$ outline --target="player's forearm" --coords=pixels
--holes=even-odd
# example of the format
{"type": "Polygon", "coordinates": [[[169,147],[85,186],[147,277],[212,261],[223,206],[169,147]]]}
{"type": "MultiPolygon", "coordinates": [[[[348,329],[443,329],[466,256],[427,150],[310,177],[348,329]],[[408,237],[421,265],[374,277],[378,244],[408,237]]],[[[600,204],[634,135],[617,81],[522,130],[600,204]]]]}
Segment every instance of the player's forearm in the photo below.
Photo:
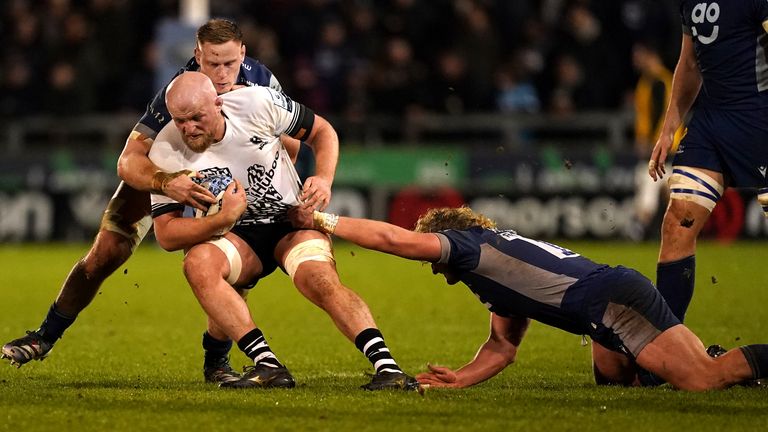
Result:
{"type": "Polygon", "coordinates": [[[697,70],[688,70],[680,75],[677,71],[673,83],[673,88],[669,107],[666,113],[662,129],[662,133],[670,135],[674,133],[680,126],[683,122],[686,115],[693,104],[699,92],[701,85],[701,77],[697,70]]]}
{"type": "Polygon", "coordinates": [[[148,156],[153,140],[134,131],[128,139],[124,148],[118,160],[117,169],[119,177],[134,189],[146,191],[153,191],[153,175],[160,170],[149,158],[148,156]]]}
{"type": "Polygon", "coordinates": [[[364,219],[360,219],[340,216],[333,234],[337,236],[365,248],[392,254],[397,254],[398,250],[397,245],[398,234],[402,235],[401,231],[407,233],[407,230],[385,222],[364,219]]]}
{"type": "Polygon", "coordinates": [[[158,192],[161,190],[154,190],[154,186],[155,174],[160,170],[147,156],[130,155],[119,158],[118,167],[118,174],[122,180],[135,189],[145,191],[154,191],[158,192]]]}
{"type": "Polygon", "coordinates": [[[173,251],[187,249],[195,245],[212,239],[231,226],[232,222],[221,214],[199,218],[193,218],[177,217],[170,220],[162,226],[156,224],[155,233],[159,244],[165,251],[173,251]]]}
{"type": "MultiPolygon", "coordinates": [[[[331,232],[339,237],[354,243],[364,248],[378,251],[409,259],[436,262],[440,257],[440,246],[438,238],[432,234],[417,233],[386,222],[346,217],[338,217],[338,222],[331,232]]],[[[337,216],[316,212],[318,219],[334,218],[337,216]]],[[[316,228],[329,233],[323,223],[315,223],[316,228]]]]}
{"type": "Polygon", "coordinates": [[[493,377],[499,373],[510,364],[514,362],[515,356],[494,347],[494,343],[490,342],[486,342],[480,349],[473,360],[469,363],[456,371],[457,383],[459,387],[468,387],[482,382],[493,377]]]}
{"type": "Polygon", "coordinates": [[[672,135],[678,129],[694,102],[700,90],[702,83],[702,77],[692,47],[692,42],[684,38],[682,51],[674,72],[669,106],[666,112],[661,133],[667,135],[672,135]]]}

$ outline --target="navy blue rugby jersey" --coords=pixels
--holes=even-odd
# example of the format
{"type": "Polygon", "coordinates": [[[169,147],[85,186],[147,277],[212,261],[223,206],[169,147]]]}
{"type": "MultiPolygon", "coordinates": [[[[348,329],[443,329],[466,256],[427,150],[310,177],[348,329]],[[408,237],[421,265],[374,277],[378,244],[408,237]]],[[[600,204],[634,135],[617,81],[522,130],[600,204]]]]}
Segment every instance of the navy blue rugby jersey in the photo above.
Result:
{"type": "Polygon", "coordinates": [[[569,250],[553,244],[524,237],[513,231],[488,229],[475,227],[467,230],[447,230],[436,233],[440,239],[442,252],[440,262],[449,265],[459,277],[491,312],[507,317],[513,316],[527,317],[575,334],[588,334],[590,322],[583,312],[582,306],[585,290],[573,285],[594,272],[608,266],[596,263],[569,250]]]}
{"type": "Polygon", "coordinates": [[[768,19],[768,0],[723,0],[717,1],[681,0],[680,10],[684,33],[692,37],[698,63],[703,79],[703,85],[698,97],[698,102],[707,106],[731,110],[744,110],[768,107],[768,52],[768,36],[761,24],[768,19]]]}
{"type": "MultiPolygon", "coordinates": [[[[171,119],[165,103],[165,94],[167,86],[160,90],[148,105],[146,110],[133,130],[137,131],[153,139],[160,131],[171,119]]],[[[240,66],[240,70],[235,84],[246,86],[258,86],[269,87],[278,91],[282,91],[281,85],[269,69],[259,61],[246,56],[243,62],[240,66]]],[[[187,71],[200,71],[200,66],[193,57],[188,63],[175,74],[174,78],[187,71]]]]}

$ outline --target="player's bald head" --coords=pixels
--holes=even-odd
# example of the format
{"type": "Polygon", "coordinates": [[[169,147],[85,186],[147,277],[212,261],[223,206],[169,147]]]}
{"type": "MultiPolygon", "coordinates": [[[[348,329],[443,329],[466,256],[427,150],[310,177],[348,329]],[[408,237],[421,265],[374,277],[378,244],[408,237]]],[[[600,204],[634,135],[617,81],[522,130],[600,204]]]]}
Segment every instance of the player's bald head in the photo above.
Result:
{"type": "Polygon", "coordinates": [[[221,111],[223,101],[217,94],[213,84],[206,74],[196,72],[186,72],[175,78],[168,87],[166,91],[166,105],[175,125],[181,134],[182,138],[189,148],[196,152],[203,152],[213,143],[222,139],[225,131],[225,121],[221,111]]]}
{"type": "Polygon", "coordinates": [[[172,116],[175,112],[186,111],[192,108],[199,108],[207,104],[215,104],[217,97],[217,92],[211,81],[205,74],[198,72],[185,72],[174,79],[169,85],[166,91],[166,104],[172,116]]]}

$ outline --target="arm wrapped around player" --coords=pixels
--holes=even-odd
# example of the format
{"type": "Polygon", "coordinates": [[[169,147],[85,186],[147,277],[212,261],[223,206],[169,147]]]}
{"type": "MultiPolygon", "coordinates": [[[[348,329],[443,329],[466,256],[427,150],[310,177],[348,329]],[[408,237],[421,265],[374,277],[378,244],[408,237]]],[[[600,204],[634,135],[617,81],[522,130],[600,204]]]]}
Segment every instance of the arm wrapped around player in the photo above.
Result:
{"type": "Polygon", "coordinates": [[[244,187],[236,180],[226,188],[221,198],[220,209],[214,214],[201,214],[197,217],[182,217],[182,211],[178,210],[174,212],[161,214],[154,218],[156,238],[162,248],[170,251],[190,248],[196,244],[207,241],[225,234],[235,225],[246,209],[247,204],[244,187]]]}

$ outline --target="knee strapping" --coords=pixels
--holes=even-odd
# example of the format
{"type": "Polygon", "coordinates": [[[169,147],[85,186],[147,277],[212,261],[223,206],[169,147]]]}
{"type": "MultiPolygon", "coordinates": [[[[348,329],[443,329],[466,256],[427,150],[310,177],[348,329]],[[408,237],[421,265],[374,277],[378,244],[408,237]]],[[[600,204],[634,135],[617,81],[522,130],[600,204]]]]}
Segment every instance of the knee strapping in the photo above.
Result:
{"type": "Polygon", "coordinates": [[[711,212],[720,198],[724,189],[723,185],[720,184],[697,168],[687,167],[674,167],[673,173],[669,180],[671,199],[678,199],[693,202],[706,208],[711,212]]]}
{"type": "Polygon", "coordinates": [[[131,244],[131,251],[133,252],[150,230],[152,226],[152,219],[150,215],[146,215],[136,222],[132,224],[127,224],[121,214],[116,210],[119,206],[114,206],[111,200],[101,220],[100,230],[110,231],[120,235],[129,240],[131,244]]]}
{"type": "Polygon", "coordinates": [[[758,192],[757,199],[759,204],[761,205],[763,211],[766,218],[768,218],[768,188],[762,188],[758,190],[758,192]]]}
{"type": "Polygon", "coordinates": [[[229,240],[223,237],[222,237],[206,242],[218,247],[225,255],[230,267],[230,271],[226,281],[233,286],[237,281],[242,271],[242,261],[239,253],[235,245],[229,240]]]}
{"type": "Polygon", "coordinates": [[[293,281],[298,266],[302,263],[308,261],[331,262],[335,262],[330,246],[329,241],[322,239],[313,239],[302,242],[293,247],[286,257],[284,266],[286,271],[293,281]]]}

